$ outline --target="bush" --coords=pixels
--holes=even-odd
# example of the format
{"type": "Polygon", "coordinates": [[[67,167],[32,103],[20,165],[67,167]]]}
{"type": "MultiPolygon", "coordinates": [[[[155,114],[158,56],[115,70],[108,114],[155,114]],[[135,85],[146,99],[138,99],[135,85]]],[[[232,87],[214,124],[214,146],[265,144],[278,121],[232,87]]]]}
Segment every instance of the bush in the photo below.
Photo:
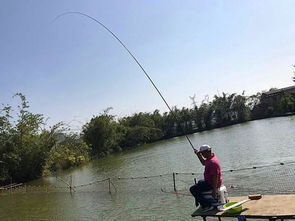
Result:
{"type": "Polygon", "coordinates": [[[83,140],[80,139],[77,135],[73,134],[71,135],[64,135],[63,139],[64,140],[59,142],[53,147],[49,153],[49,155],[43,168],[43,175],[49,175],[53,172],[55,172],[59,170],[64,170],[72,167],[77,166],[89,161],[90,160],[89,153],[90,149],[83,140]]]}

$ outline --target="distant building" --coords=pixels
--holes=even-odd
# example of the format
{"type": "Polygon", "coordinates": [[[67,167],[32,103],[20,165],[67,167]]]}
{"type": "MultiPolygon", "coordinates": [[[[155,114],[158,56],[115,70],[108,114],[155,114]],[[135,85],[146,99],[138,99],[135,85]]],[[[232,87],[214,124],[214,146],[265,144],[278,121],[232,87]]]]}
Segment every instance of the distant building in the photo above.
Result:
{"type": "Polygon", "coordinates": [[[295,94],[295,86],[290,86],[288,87],[283,88],[279,89],[275,89],[267,92],[262,93],[261,97],[261,101],[265,102],[263,103],[271,104],[278,103],[278,101],[285,97],[288,94],[295,94]]]}
{"type": "Polygon", "coordinates": [[[262,96],[269,97],[281,95],[284,93],[295,93],[295,86],[291,86],[283,88],[279,89],[275,89],[267,92],[262,93],[262,96]]]}

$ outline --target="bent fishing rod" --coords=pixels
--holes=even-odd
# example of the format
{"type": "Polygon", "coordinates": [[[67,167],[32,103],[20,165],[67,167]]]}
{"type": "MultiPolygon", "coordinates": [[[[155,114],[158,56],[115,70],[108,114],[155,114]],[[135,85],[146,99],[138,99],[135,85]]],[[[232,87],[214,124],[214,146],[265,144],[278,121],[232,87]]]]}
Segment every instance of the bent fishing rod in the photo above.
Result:
{"type": "MultiPolygon", "coordinates": [[[[170,107],[169,105],[158,88],[157,87],[151,78],[140,63],[137,59],[126,46],[111,30],[102,23],[96,19],[84,13],[77,11],[71,11],[60,14],[51,22],[54,22],[60,18],[67,15],[74,14],[78,15],[83,16],[95,22],[101,26],[115,38],[123,47],[133,59],[141,69],[144,73],[145,75],[153,86],[160,96],[169,110],[172,115],[173,115],[176,120],[177,118],[177,117],[170,107]]],[[[187,135],[185,135],[186,138],[193,150],[196,151],[191,141],[187,135]]]]}

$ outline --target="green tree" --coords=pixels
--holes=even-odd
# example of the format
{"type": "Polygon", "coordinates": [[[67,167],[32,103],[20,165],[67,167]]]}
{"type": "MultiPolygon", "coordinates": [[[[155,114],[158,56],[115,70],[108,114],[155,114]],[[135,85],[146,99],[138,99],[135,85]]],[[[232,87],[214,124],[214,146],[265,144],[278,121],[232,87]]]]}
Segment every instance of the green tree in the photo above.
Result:
{"type": "Polygon", "coordinates": [[[12,122],[12,107],[8,105],[2,108],[0,120],[0,158],[3,175],[1,177],[4,182],[11,180],[18,182],[21,182],[33,179],[42,175],[42,168],[48,153],[54,142],[51,138],[46,137],[46,133],[43,127],[44,125],[43,116],[39,114],[34,114],[28,111],[29,106],[24,94],[18,93],[13,97],[20,97],[21,103],[18,107],[17,120],[12,122]]]}
{"type": "Polygon", "coordinates": [[[145,113],[141,112],[140,113],[136,113],[131,116],[125,117],[119,120],[119,123],[127,127],[143,126],[144,127],[154,128],[155,127],[155,123],[152,117],[149,113],[145,113]]]}
{"type": "Polygon", "coordinates": [[[251,112],[254,108],[254,107],[260,104],[261,97],[261,93],[259,92],[255,94],[248,97],[247,100],[246,104],[250,110],[251,112]]]}
{"type": "Polygon", "coordinates": [[[159,110],[156,109],[150,116],[151,118],[154,122],[155,128],[157,128],[161,130],[163,130],[164,119],[162,115],[160,114],[159,110]]]}
{"type": "Polygon", "coordinates": [[[237,114],[237,118],[236,121],[240,123],[249,120],[250,113],[250,109],[247,105],[247,98],[248,97],[244,96],[244,91],[242,95],[237,95],[235,96],[231,106],[231,109],[232,113],[236,113],[237,114]]]}
{"type": "Polygon", "coordinates": [[[134,126],[136,127],[129,127],[127,130],[127,132],[125,138],[121,143],[122,147],[126,149],[138,146],[144,144],[148,143],[153,142],[160,139],[163,135],[162,131],[160,129],[156,128],[151,128],[139,126],[134,126]]]}
{"type": "Polygon", "coordinates": [[[172,108],[173,113],[171,112],[164,112],[163,117],[163,130],[164,138],[169,138],[173,137],[177,135],[177,126],[178,122],[176,118],[178,110],[176,108],[172,108]]]}
{"type": "Polygon", "coordinates": [[[289,112],[294,112],[295,110],[295,94],[293,93],[289,93],[291,94],[284,94],[284,96],[282,96],[278,102],[278,114],[283,114],[289,112]]]}
{"type": "Polygon", "coordinates": [[[121,136],[117,134],[118,130],[118,126],[114,119],[114,116],[106,114],[101,115],[93,117],[87,124],[83,126],[82,136],[87,145],[91,148],[92,154],[93,155],[97,157],[101,157],[113,152],[120,148],[118,144],[119,144],[121,136]]]}
{"type": "Polygon", "coordinates": [[[43,168],[43,175],[49,175],[53,172],[70,168],[84,163],[89,161],[90,159],[89,155],[90,149],[84,141],[76,134],[69,134],[59,133],[59,141],[55,143],[54,147],[50,150],[49,155],[47,159],[43,168]]]}
{"type": "Polygon", "coordinates": [[[120,143],[120,147],[124,149],[130,148],[155,141],[161,139],[163,136],[162,127],[163,129],[163,119],[158,110],[155,110],[152,114],[148,113],[144,113],[142,112],[134,114],[131,116],[125,117],[119,120],[119,124],[125,128],[125,132],[123,138],[120,143]]]}

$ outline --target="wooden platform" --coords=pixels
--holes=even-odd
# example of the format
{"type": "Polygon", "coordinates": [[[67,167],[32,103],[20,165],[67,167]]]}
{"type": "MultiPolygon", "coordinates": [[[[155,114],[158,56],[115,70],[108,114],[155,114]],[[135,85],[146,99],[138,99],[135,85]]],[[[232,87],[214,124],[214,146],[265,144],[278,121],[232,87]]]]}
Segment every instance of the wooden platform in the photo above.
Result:
{"type": "MultiPolygon", "coordinates": [[[[197,210],[192,214],[192,217],[201,216],[205,221],[207,217],[219,217],[219,221],[221,217],[234,217],[243,216],[246,218],[254,218],[274,220],[277,219],[295,219],[295,195],[263,195],[261,199],[257,200],[252,200],[243,204],[242,207],[243,209],[241,213],[237,214],[230,214],[224,213],[214,210],[204,213],[202,213],[197,210]]],[[[247,196],[243,197],[230,197],[230,202],[238,202],[242,200],[247,199],[247,196]]]]}

